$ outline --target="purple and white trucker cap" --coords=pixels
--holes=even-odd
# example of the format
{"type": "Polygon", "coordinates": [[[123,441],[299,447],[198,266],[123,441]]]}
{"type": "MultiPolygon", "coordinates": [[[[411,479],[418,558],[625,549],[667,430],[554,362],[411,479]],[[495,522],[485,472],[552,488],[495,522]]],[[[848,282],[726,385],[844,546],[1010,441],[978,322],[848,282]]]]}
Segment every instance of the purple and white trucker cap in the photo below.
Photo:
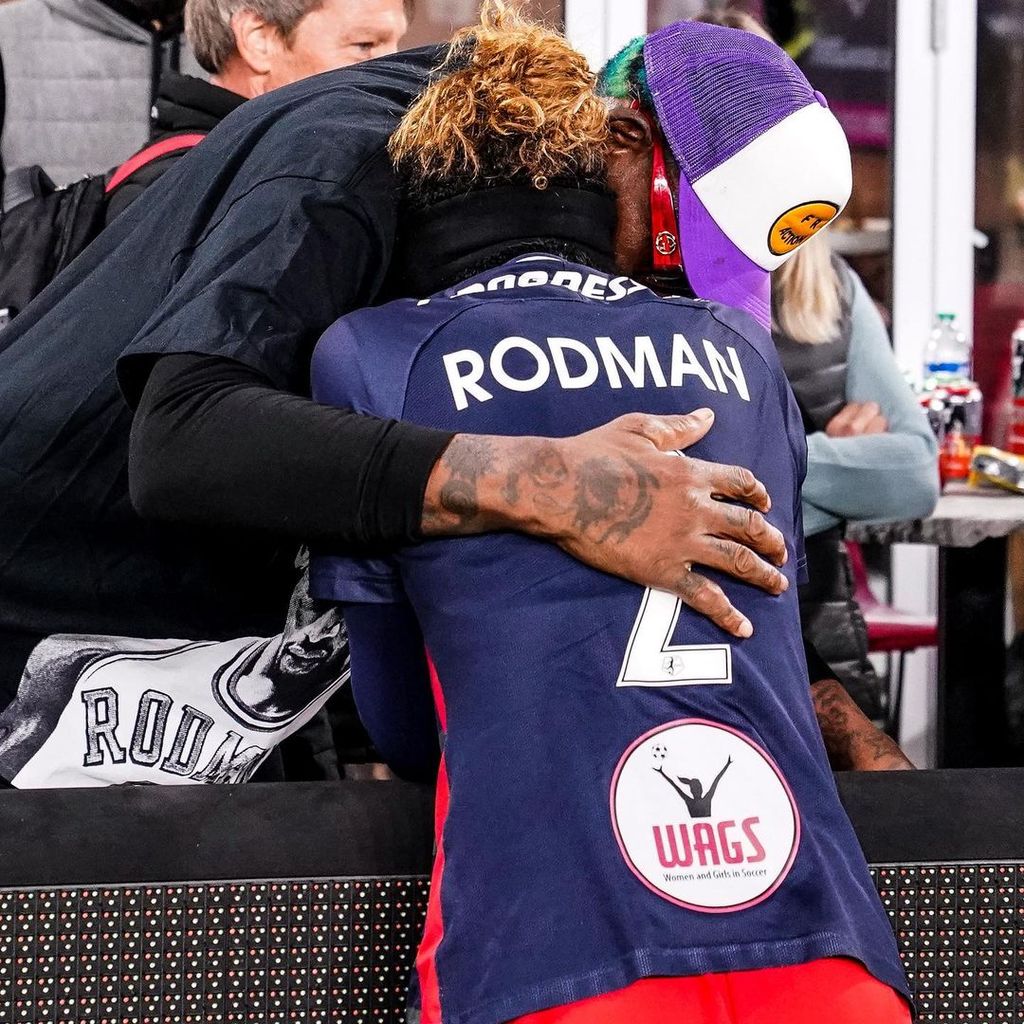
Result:
{"type": "Polygon", "coordinates": [[[679,166],[679,229],[685,270],[696,296],[745,309],[770,329],[770,272],[786,261],[801,244],[836,217],[848,201],[852,185],[851,159],[845,134],[820,93],[814,91],[798,67],[778,46],[749,32],[696,22],[678,22],[650,35],[643,46],[647,77],[660,125],[679,166]]]}

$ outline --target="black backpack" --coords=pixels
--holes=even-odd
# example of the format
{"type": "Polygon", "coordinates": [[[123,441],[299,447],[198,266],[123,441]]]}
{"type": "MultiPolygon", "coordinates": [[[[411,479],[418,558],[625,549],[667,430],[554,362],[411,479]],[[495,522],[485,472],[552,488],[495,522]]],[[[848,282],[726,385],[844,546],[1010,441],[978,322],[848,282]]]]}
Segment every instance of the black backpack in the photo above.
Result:
{"type": "Polygon", "coordinates": [[[10,170],[3,182],[3,211],[0,215],[0,330],[7,324],[66,267],[80,254],[105,226],[108,203],[113,193],[143,167],[176,151],[190,148],[204,137],[198,134],[172,136],[146,148],[111,173],[88,176],[59,189],[39,166],[10,170]]]}

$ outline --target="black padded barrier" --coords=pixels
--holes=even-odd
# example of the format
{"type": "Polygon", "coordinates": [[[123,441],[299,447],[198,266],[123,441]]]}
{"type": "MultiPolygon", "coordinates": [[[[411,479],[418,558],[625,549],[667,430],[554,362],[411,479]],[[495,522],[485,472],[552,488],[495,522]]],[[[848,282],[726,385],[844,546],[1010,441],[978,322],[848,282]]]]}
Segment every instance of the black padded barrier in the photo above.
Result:
{"type": "MultiPolygon", "coordinates": [[[[177,1024],[335,1022],[400,1024],[409,969],[425,907],[431,850],[432,799],[427,789],[398,783],[352,782],[212,788],[138,788],[0,793],[0,1024],[177,1024]]],[[[1024,1022],[1024,769],[838,776],[839,789],[860,837],[908,971],[922,1023],[1024,1022]]]]}

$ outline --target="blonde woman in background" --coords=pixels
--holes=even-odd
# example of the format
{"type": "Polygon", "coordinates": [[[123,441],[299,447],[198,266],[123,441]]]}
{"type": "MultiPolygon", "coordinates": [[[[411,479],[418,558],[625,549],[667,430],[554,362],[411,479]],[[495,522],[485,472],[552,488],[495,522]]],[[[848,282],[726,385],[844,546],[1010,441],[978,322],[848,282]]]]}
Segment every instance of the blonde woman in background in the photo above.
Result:
{"type": "MultiPolygon", "coordinates": [[[[785,372],[798,401],[807,433],[808,465],[802,496],[809,580],[800,590],[805,636],[813,642],[866,713],[877,719],[882,713],[880,685],[867,657],[866,626],[855,600],[842,535],[846,521],[926,517],[933,510],[939,494],[936,442],[924,415],[898,368],[883,321],[860,279],[844,260],[833,254],[826,236],[817,236],[803,245],[796,255],[773,274],[773,335],[785,372]]],[[[754,18],[742,12],[727,11],[701,14],[695,20],[771,37],[754,18]]]]}
{"type": "Polygon", "coordinates": [[[896,362],[883,321],[859,277],[842,259],[831,253],[827,238],[813,239],[773,276],[773,336],[808,425],[809,467],[803,494],[805,530],[810,537],[848,520],[907,518],[929,514],[938,498],[935,439],[896,362]]]}

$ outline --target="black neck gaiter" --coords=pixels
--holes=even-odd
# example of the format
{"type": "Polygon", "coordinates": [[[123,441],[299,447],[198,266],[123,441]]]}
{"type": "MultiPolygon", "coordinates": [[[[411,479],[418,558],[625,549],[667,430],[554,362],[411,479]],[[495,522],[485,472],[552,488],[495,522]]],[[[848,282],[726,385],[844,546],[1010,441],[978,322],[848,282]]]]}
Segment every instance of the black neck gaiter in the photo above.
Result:
{"type": "Polygon", "coordinates": [[[509,185],[471,191],[439,201],[426,208],[407,213],[400,231],[392,273],[391,291],[407,296],[424,297],[523,252],[549,251],[611,271],[614,266],[615,198],[612,193],[554,185],[542,191],[525,185],[509,185]]]}

